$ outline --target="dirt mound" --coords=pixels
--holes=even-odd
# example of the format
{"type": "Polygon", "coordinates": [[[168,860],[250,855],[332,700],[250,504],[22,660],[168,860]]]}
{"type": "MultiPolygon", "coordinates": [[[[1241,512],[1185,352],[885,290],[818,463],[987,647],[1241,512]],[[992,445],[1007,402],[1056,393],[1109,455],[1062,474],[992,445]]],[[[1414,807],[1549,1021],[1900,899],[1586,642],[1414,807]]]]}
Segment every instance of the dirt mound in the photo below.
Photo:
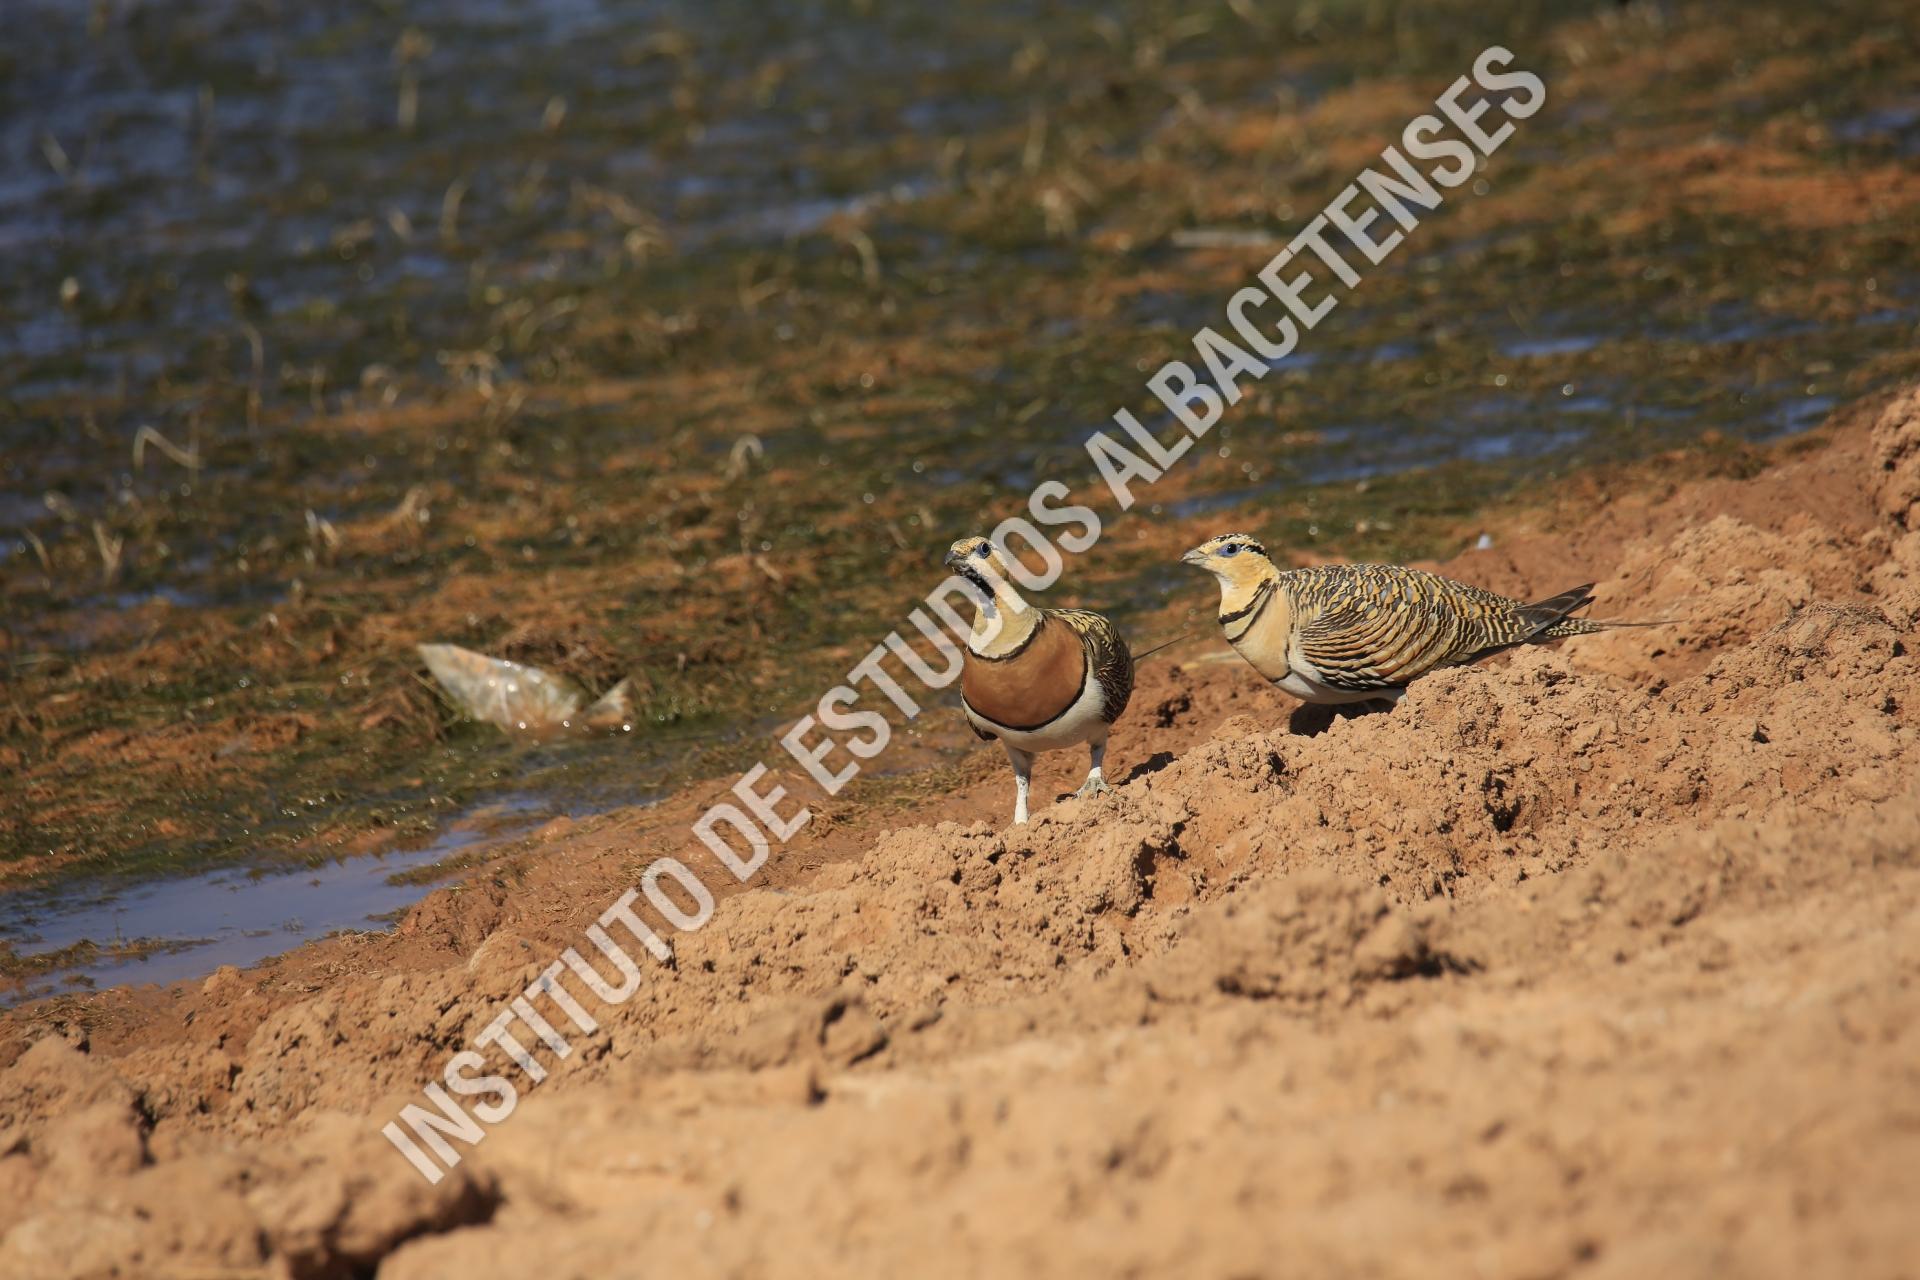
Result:
{"type": "Polygon", "coordinates": [[[1872,436],[1874,458],[1878,471],[1871,480],[1880,513],[1897,528],[1909,531],[1920,529],[1920,389],[1910,389],[1887,405],[1874,425],[1872,436]]]}
{"type": "MultiPolygon", "coordinates": [[[[285,975],[220,973],[83,1049],[44,1032],[60,1018],[28,1010],[6,1023],[16,1057],[0,1081],[0,1258],[7,1275],[86,1276],[187,1270],[399,1277],[630,1272],[635,1260],[687,1274],[1268,1273],[1276,1263],[1306,1274],[1806,1274],[1845,1256],[1850,1273],[1894,1275],[1915,1256],[1920,1135],[1900,1112],[1920,1049],[1920,717],[1911,632],[1920,603],[1920,394],[1749,481],[1715,480],[1594,516],[1566,540],[1607,551],[1600,595],[1626,616],[1676,619],[1431,676],[1386,716],[1300,716],[1231,662],[1142,667],[1137,731],[1111,761],[1115,793],[1041,806],[1028,827],[937,819],[998,810],[1005,778],[977,769],[918,826],[842,812],[790,868],[730,897],[623,1003],[444,1181],[430,1190],[376,1134],[603,906],[704,795],[664,805],[660,827],[555,828],[526,860],[421,903],[393,938],[321,944],[303,990],[285,975]],[[1785,499],[1851,491],[1854,505],[1785,499]]],[[[1545,540],[1507,539],[1503,588],[1553,589],[1565,567],[1545,540]]]]}

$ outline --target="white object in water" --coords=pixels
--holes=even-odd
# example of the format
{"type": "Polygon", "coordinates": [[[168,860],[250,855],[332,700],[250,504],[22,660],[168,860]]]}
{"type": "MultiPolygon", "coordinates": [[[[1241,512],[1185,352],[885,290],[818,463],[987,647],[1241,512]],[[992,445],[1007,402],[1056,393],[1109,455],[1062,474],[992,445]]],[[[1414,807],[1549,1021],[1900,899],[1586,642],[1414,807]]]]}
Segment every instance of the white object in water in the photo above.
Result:
{"type": "Polygon", "coordinates": [[[558,729],[617,727],[631,719],[630,681],[624,678],[597,699],[589,701],[589,694],[572,680],[528,665],[491,657],[449,644],[422,644],[416,647],[427,667],[459,707],[469,715],[510,731],[545,732],[558,729]]]}

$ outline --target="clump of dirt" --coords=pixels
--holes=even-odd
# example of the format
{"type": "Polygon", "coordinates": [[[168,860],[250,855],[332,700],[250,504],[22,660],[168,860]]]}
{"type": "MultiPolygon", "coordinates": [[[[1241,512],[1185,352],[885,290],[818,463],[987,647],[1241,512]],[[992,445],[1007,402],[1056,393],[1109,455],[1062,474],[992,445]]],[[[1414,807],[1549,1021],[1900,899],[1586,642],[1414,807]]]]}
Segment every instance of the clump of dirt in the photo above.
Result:
{"type": "MultiPolygon", "coordinates": [[[[685,853],[685,826],[715,785],[597,824],[554,823],[513,860],[422,901],[391,937],[340,939],[196,986],[24,1009],[0,1022],[0,1269],[47,1277],[272,1267],[290,1275],[477,1276],[623,1269],[636,1254],[685,1274],[1257,1273],[1279,1256],[1306,1274],[1804,1274],[1843,1256],[1859,1274],[1896,1274],[1920,1245],[1911,1212],[1920,1139],[1901,1111],[1920,1044],[1920,722],[1912,632],[1920,604],[1920,529],[1912,528],[1920,394],[1847,415],[1822,447],[1784,450],[1759,473],[1623,493],[1597,511],[1577,487],[1446,569],[1535,595],[1593,573],[1608,613],[1673,622],[1585,638],[1421,680],[1390,714],[1315,719],[1232,662],[1149,663],[1109,764],[1113,794],[1040,805],[1030,826],[1001,827],[1008,781],[997,767],[966,770],[910,824],[846,804],[739,890],[620,1006],[436,1188],[418,1179],[376,1133],[659,852],[685,853]]],[[[1079,760],[1043,759],[1038,794],[1065,790],[1079,760]]]]}
{"type": "Polygon", "coordinates": [[[0,1185],[20,1198],[64,1205],[63,1212],[30,1217],[9,1230],[0,1245],[10,1275],[169,1275],[187,1269],[209,1274],[259,1274],[271,1259],[276,1274],[313,1279],[363,1274],[404,1241],[423,1232],[485,1222],[497,1201],[486,1181],[463,1171],[432,1186],[380,1156],[384,1144],[359,1117],[314,1113],[274,1146],[235,1151],[208,1144],[153,1161],[138,1098],[119,1076],[57,1038],[46,1038],[21,1057],[0,1087],[12,1125],[0,1133],[0,1185]]]}
{"type": "Polygon", "coordinates": [[[1920,527],[1920,390],[1910,389],[1887,406],[1876,423],[1873,432],[1874,460],[1879,468],[1872,482],[1880,513],[1900,529],[1912,530],[1920,527]]]}

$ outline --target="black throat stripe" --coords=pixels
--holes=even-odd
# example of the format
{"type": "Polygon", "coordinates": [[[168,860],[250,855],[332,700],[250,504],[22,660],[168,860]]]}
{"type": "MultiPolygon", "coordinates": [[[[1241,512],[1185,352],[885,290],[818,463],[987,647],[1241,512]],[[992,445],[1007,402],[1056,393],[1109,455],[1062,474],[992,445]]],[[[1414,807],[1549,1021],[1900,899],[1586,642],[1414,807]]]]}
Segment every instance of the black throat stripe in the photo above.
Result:
{"type": "Polygon", "coordinates": [[[1081,694],[1057,713],[1043,721],[1027,725],[1005,725],[992,719],[971,706],[962,694],[962,704],[975,716],[985,723],[1002,732],[1033,733],[1043,730],[1065,716],[1079,704],[1080,698],[1086,692],[1084,679],[1081,694]]]}
{"type": "Polygon", "coordinates": [[[1218,620],[1232,642],[1244,637],[1258,621],[1261,614],[1272,598],[1276,585],[1269,580],[1263,582],[1247,605],[1233,612],[1219,615],[1218,620]],[[1238,634],[1231,633],[1230,624],[1247,617],[1247,623],[1238,634]]]}
{"type": "Polygon", "coordinates": [[[966,655],[980,662],[993,663],[1009,661],[1020,656],[1035,640],[1049,621],[1045,613],[1041,612],[1029,634],[1012,650],[1004,654],[991,656],[979,653],[968,646],[966,655]]]}

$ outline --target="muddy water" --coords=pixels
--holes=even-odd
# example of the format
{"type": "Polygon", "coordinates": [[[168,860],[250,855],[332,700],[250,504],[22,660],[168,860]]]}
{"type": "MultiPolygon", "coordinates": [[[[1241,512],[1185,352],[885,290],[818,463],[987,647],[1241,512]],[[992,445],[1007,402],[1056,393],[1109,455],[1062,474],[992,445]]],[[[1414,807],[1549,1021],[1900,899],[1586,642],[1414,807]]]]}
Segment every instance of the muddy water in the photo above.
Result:
{"type": "MultiPolygon", "coordinates": [[[[807,699],[923,587],[945,542],[1004,513],[1040,474],[1085,475],[1080,446],[1237,286],[1488,43],[1505,42],[1548,78],[1550,105],[1287,360],[1133,520],[1220,520],[1328,554],[1405,556],[1433,551],[1475,511],[1581,464],[1701,441],[1763,441],[1815,425],[1831,405],[1918,371],[1920,50],[1904,4],[1754,5],[1736,28],[1704,12],[1546,4],[1102,6],[519,2],[296,5],[279,0],[18,1],[0,66],[0,570],[7,677],[0,714],[0,886],[42,889],[328,860],[433,840],[448,816],[503,791],[619,805],[760,751],[754,725],[807,699]],[[639,713],[633,732],[529,748],[460,721],[423,681],[411,645],[444,640],[549,666],[598,689],[632,673],[639,713]]],[[[1075,578],[1083,598],[1126,611],[1161,599],[1162,568],[1116,544],[1075,578]]],[[[74,928],[152,938],[150,896],[74,928]]]]}
{"type": "Polygon", "coordinates": [[[2,1006],[46,995],[130,983],[165,983],[204,975],[223,965],[247,967],[308,940],[347,930],[381,929],[445,875],[448,859],[473,855],[557,812],[549,797],[508,795],[450,821],[438,837],[418,848],[340,860],[313,867],[235,866],[181,878],[69,886],[56,894],[19,891],[0,901],[0,942],[11,948],[24,980],[0,996],[2,1006]]]}

